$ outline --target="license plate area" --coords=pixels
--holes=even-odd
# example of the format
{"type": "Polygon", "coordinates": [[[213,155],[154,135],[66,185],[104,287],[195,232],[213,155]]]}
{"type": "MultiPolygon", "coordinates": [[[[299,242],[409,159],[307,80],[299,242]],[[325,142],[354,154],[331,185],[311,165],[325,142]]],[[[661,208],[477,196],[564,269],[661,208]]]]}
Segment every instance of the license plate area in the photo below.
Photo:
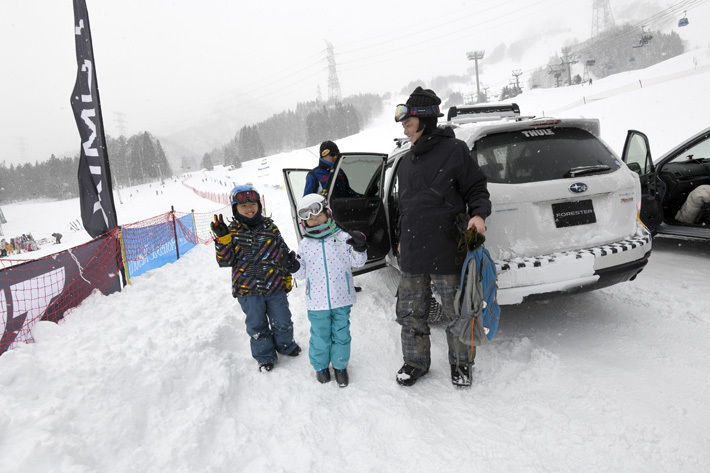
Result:
{"type": "Polygon", "coordinates": [[[596,217],[591,199],[577,201],[552,204],[552,209],[556,227],[558,228],[596,223],[596,217]]]}

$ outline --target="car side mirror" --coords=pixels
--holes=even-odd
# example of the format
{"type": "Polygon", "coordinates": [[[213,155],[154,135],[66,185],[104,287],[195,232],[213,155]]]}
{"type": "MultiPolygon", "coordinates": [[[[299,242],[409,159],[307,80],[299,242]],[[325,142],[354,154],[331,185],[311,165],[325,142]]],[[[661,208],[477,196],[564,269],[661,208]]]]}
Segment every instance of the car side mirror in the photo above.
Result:
{"type": "Polygon", "coordinates": [[[635,162],[632,162],[627,164],[628,168],[633,171],[639,174],[641,174],[641,167],[639,163],[635,162]]]}

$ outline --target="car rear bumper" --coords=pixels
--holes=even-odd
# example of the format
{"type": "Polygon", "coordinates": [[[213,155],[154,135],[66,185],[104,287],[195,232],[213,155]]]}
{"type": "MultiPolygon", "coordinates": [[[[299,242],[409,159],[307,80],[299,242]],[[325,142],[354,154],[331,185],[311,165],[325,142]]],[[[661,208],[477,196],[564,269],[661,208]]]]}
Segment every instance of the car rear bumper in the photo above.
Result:
{"type": "Polygon", "coordinates": [[[516,304],[531,300],[550,298],[555,295],[576,293],[597,289],[633,279],[647,263],[651,252],[652,240],[650,233],[640,225],[636,234],[624,240],[605,245],[526,258],[518,258],[507,261],[496,261],[498,276],[498,302],[502,305],[516,304]]]}

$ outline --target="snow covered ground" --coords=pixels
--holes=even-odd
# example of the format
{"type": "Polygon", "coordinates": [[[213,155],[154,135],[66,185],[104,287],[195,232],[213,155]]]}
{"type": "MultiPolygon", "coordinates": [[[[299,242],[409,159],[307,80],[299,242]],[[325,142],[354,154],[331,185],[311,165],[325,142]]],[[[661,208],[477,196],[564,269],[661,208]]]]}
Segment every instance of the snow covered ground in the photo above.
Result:
{"type": "MultiPolygon", "coordinates": [[[[708,472],[710,463],[710,374],[709,316],[710,244],[657,237],[648,267],[634,281],[589,293],[504,308],[496,339],[479,350],[471,390],[454,389],[449,380],[444,332],[439,326],[432,330],[432,371],[412,388],[399,387],[393,377],[402,363],[390,273],[378,272],[357,277],[362,289],[352,313],[351,385],[345,389],[317,383],[305,353],[296,359],[280,359],[272,373],[259,373],[251,356],[241,310],[230,294],[229,270],[216,267],[212,245],[196,247],[175,263],[138,277],[119,294],[91,297],[58,324],[43,322],[34,327],[34,342],[0,356],[0,472],[379,472],[383,471],[588,472],[708,472]]],[[[707,51],[697,50],[647,70],[613,76],[588,86],[533,91],[516,98],[524,114],[549,115],[548,110],[561,110],[557,115],[601,118],[603,138],[619,153],[628,127],[648,132],[655,156],[708,125],[710,71],[693,65],[709,63],[707,51]],[[651,84],[631,91],[622,87],[640,79],[651,84]],[[605,98],[584,103],[583,98],[602,94],[605,98]]],[[[280,169],[315,165],[313,148],[268,157],[269,171],[259,171],[261,160],[232,172],[195,173],[189,183],[222,191],[213,181],[221,177],[253,182],[266,197],[267,208],[293,248],[296,241],[280,169]]],[[[68,222],[79,218],[78,200],[4,205],[6,236],[30,232],[38,239],[57,231],[66,235],[61,245],[46,245],[31,257],[86,242],[86,233],[69,231],[68,222]]],[[[156,185],[122,190],[116,201],[120,223],[131,223],[169,210],[211,212],[221,206],[199,198],[179,182],[169,180],[156,196],[156,185]]],[[[361,134],[337,141],[342,151],[389,151],[402,130],[388,115],[361,134]]],[[[289,295],[297,341],[306,349],[310,332],[301,285],[289,295]]]]}

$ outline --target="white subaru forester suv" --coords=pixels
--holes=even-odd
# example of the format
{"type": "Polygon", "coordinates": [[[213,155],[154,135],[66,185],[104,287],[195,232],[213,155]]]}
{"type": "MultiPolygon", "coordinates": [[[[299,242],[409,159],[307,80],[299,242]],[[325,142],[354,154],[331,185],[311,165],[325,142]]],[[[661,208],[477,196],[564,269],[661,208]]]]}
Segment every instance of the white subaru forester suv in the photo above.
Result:
{"type": "MultiPolygon", "coordinates": [[[[488,179],[492,213],[486,220],[486,247],[495,261],[498,273],[498,302],[503,305],[548,298],[558,294],[583,292],[634,279],[648,262],[652,243],[651,234],[638,218],[641,199],[639,175],[630,170],[599,137],[599,121],[595,119],[538,119],[521,117],[516,104],[451,107],[446,125],[453,127],[457,138],[465,141],[488,179]]],[[[398,188],[396,175],[399,162],[409,148],[407,139],[397,140],[398,146],[389,156],[375,153],[344,153],[336,162],[327,188],[334,218],[342,228],[362,230],[368,238],[368,263],[355,274],[390,266],[397,267],[398,188]],[[338,198],[332,195],[337,173],[342,171],[359,196],[338,198]]],[[[283,169],[293,214],[295,220],[295,204],[302,196],[307,169],[283,169]]],[[[303,231],[296,225],[297,236],[303,231]]]]}

